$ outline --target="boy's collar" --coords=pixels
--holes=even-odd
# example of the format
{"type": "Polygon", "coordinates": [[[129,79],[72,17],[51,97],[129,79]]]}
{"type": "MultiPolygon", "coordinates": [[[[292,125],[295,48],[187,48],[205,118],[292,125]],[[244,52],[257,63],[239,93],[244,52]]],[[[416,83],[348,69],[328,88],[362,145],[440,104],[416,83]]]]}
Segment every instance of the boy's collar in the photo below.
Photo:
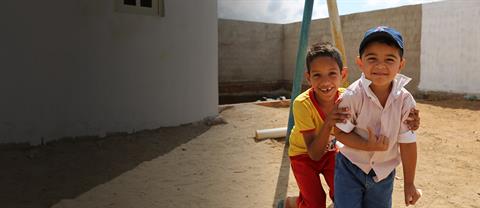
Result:
{"type": "MultiPolygon", "coordinates": [[[[308,95],[312,103],[316,109],[323,121],[324,120],[326,119],[326,114],[322,109],[319,104],[318,101],[315,96],[315,92],[314,88],[311,87],[309,90],[308,95]]],[[[335,101],[337,101],[339,97],[340,93],[340,91],[338,88],[335,97],[335,101]]]]}
{"type": "MultiPolygon", "coordinates": [[[[393,82],[391,93],[395,97],[399,96],[401,93],[402,88],[406,86],[412,79],[402,74],[397,74],[393,82]]],[[[361,76],[360,80],[365,91],[370,98],[375,97],[369,86],[372,82],[365,77],[364,73],[362,73],[361,76]]]]}

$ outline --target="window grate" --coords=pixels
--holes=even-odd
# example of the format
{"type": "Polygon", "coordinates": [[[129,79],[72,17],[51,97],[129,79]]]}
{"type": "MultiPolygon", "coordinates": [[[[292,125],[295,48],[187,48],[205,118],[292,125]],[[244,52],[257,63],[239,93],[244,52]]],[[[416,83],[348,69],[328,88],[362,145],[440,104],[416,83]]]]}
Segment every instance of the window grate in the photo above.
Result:
{"type": "Polygon", "coordinates": [[[136,0],[125,0],[123,1],[125,5],[129,5],[136,6],[136,0]]]}
{"type": "Polygon", "coordinates": [[[141,0],[140,2],[140,6],[142,7],[146,7],[151,8],[152,6],[152,0],[141,0]]]}
{"type": "Polygon", "coordinates": [[[165,15],[165,5],[164,0],[114,0],[115,7],[115,11],[118,12],[136,14],[144,15],[148,15],[164,17],[165,15]]]}

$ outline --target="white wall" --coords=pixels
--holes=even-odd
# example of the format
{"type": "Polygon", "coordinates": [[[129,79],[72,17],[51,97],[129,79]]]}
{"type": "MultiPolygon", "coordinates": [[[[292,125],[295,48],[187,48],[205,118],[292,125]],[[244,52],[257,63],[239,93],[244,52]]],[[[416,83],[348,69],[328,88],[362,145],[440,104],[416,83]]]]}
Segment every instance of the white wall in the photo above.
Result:
{"type": "Polygon", "coordinates": [[[113,0],[90,1],[78,0],[62,0],[40,1],[4,1],[0,8],[0,68],[2,72],[0,78],[0,143],[13,142],[28,142],[37,144],[42,136],[47,140],[68,136],[91,135],[101,135],[107,132],[120,132],[170,126],[196,121],[208,116],[216,115],[218,102],[217,7],[215,0],[204,1],[192,0],[165,0],[165,17],[146,16],[114,12],[113,0]]]}
{"type": "Polygon", "coordinates": [[[476,94],[480,93],[480,54],[480,1],[464,0],[452,0],[443,2],[428,4],[424,4],[422,9],[421,66],[420,84],[418,89],[426,91],[438,91],[458,93],[469,93],[476,94]]]}

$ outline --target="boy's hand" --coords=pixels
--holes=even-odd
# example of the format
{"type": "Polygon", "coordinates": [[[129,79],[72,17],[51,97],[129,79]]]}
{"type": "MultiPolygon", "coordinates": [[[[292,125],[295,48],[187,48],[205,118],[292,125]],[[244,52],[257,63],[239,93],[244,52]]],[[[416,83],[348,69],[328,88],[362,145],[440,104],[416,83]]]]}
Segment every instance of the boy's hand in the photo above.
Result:
{"type": "Polygon", "coordinates": [[[422,195],[422,193],[421,189],[416,189],[415,185],[413,184],[409,185],[404,185],[405,202],[406,206],[412,205],[416,205],[415,204],[422,195]]]}
{"type": "Polygon", "coordinates": [[[418,129],[420,124],[419,110],[412,108],[410,111],[408,118],[406,119],[404,123],[407,125],[409,129],[414,131],[418,129]]]}
{"type": "Polygon", "coordinates": [[[341,108],[338,106],[341,101],[341,99],[340,99],[336,101],[334,106],[331,112],[328,113],[327,116],[325,123],[325,125],[332,127],[337,123],[345,123],[350,116],[350,113],[348,108],[347,107],[341,108]]]}
{"type": "Polygon", "coordinates": [[[372,129],[369,126],[368,129],[368,135],[367,146],[370,151],[386,151],[388,148],[389,140],[390,139],[382,135],[379,136],[381,137],[378,137],[374,134],[372,129]]]}

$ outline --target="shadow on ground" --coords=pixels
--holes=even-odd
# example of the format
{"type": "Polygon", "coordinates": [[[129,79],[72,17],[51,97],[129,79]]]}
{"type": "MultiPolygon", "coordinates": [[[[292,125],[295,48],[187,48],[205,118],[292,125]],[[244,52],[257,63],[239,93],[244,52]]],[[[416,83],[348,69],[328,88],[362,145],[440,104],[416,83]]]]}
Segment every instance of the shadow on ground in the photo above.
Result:
{"type": "Polygon", "coordinates": [[[29,147],[25,146],[0,145],[0,196],[0,207],[31,208],[38,208],[49,207],[64,199],[71,199],[99,185],[107,182],[127,171],[131,170],[143,162],[151,160],[169,152],[179,145],[186,143],[208,130],[210,128],[203,124],[190,124],[177,127],[160,128],[155,130],[150,130],[129,134],[109,136],[105,138],[79,138],[63,139],[40,146],[29,147]]]}
{"type": "Polygon", "coordinates": [[[416,101],[419,103],[432,105],[442,107],[444,108],[459,109],[480,110],[480,100],[475,100],[455,99],[417,99],[416,101]]]}
{"type": "Polygon", "coordinates": [[[289,179],[290,165],[290,161],[288,155],[288,145],[284,145],[281,164],[277,181],[276,189],[275,190],[274,201],[272,205],[273,208],[276,208],[279,201],[283,199],[287,196],[287,192],[289,179]]]}

